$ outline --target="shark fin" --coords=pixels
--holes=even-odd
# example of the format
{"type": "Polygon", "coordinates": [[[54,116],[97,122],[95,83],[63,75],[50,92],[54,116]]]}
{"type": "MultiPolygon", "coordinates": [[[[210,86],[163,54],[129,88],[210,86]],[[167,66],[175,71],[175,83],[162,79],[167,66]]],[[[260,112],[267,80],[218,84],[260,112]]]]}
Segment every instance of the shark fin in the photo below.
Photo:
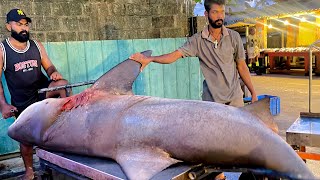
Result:
{"type": "Polygon", "coordinates": [[[171,165],[181,161],[172,158],[164,151],[162,149],[150,147],[142,147],[144,148],[139,148],[122,150],[118,151],[117,155],[115,159],[120,165],[129,179],[132,180],[149,180],[155,175],[171,165]]]}
{"type": "Polygon", "coordinates": [[[278,133],[278,127],[276,123],[274,121],[273,117],[270,112],[270,99],[268,98],[264,98],[264,99],[257,101],[251,104],[247,105],[243,107],[242,108],[257,117],[267,126],[272,130],[277,133],[278,133]]]}
{"type": "MultiPolygon", "coordinates": [[[[140,71],[141,64],[135,61],[128,59],[123,62],[119,64],[100,77],[91,87],[92,89],[106,91],[112,94],[121,95],[129,94],[133,94],[132,89],[133,82],[134,82],[138,75],[139,75],[140,71]]],[[[151,56],[152,51],[150,50],[142,52],[145,56],[151,56]]]]}

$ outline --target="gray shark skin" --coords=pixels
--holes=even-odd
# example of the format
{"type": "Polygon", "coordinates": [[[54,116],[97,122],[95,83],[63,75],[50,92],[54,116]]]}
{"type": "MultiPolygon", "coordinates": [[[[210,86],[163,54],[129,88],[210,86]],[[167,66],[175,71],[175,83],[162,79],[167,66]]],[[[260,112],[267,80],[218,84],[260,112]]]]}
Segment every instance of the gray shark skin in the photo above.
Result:
{"type": "MultiPolygon", "coordinates": [[[[253,167],[261,167],[289,174],[297,179],[315,179],[312,173],[292,148],[279,136],[269,128],[271,123],[266,123],[258,117],[260,111],[253,108],[264,106],[268,108],[259,108],[262,114],[270,114],[267,101],[261,101],[252,104],[245,108],[237,108],[211,102],[159,98],[155,97],[132,95],[132,84],[140,72],[140,64],[131,60],[126,60],[105,74],[91,87],[79,94],[70,97],[57,99],[48,99],[35,103],[28,107],[10,127],[8,133],[10,137],[22,143],[36,145],[46,149],[85,155],[111,158],[118,162],[130,180],[147,180],[171,165],[181,161],[214,165],[225,165],[253,167]]],[[[144,54],[151,55],[150,50],[144,54]]]]}

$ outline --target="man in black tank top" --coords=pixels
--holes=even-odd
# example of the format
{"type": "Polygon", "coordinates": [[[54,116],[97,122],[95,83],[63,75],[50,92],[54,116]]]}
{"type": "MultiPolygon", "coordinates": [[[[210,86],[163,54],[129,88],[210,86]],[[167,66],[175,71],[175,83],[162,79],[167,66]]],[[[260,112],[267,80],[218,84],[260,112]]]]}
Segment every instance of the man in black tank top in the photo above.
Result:
{"type": "MultiPolygon", "coordinates": [[[[0,87],[0,108],[3,118],[8,118],[13,116],[18,117],[23,110],[33,103],[50,97],[66,97],[66,92],[63,90],[54,91],[43,94],[38,94],[38,89],[69,84],[56,69],[50,60],[43,45],[39,42],[35,40],[29,40],[29,24],[31,23],[31,19],[25,15],[25,13],[20,9],[12,9],[7,15],[7,21],[6,28],[11,32],[11,36],[0,43],[0,79],[3,71],[4,72],[11,98],[11,105],[7,103],[4,96],[2,83],[0,87]],[[41,66],[45,70],[50,80],[41,72],[41,66]]],[[[26,171],[23,179],[34,179],[34,173],[32,167],[33,149],[32,145],[20,144],[20,151],[25,165],[26,171]]]]}

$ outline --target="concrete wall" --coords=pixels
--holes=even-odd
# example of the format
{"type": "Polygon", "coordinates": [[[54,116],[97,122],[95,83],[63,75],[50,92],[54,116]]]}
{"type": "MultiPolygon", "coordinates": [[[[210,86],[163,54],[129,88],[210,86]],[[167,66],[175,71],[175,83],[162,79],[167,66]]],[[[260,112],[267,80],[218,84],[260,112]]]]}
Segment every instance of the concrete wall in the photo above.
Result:
{"type": "Polygon", "coordinates": [[[21,8],[27,15],[31,17],[33,21],[32,26],[32,35],[43,42],[62,41],[97,40],[112,39],[160,38],[177,37],[185,37],[188,33],[188,17],[192,15],[192,11],[193,5],[186,7],[182,0],[18,0],[0,0],[0,40],[9,35],[5,28],[5,18],[8,11],[13,8],[21,8]]]}

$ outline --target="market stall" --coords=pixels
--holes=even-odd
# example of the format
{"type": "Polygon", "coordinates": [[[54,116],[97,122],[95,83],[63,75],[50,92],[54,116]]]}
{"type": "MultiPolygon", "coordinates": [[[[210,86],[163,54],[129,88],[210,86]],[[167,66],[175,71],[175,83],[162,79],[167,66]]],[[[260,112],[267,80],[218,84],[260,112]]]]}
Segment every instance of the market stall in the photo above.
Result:
{"type": "MultiPolygon", "coordinates": [[[[270,69],[269,70],[270,73],[303,73],[308,76],[309,70],[309,65],[310,57],[309,48],[299,47],[297,48],[279,48],[267,49],[263,50],[263,52],[264,56],[268,56],[270,69]],[[302,63],[304,71],[299,71],[296,65],[297,63],[301,63],[301,61],[297,62],[292,59],[295,57],[302,57],[303,59],[302,63]],[[276,63],[276,57],[283,58],[285,61],[285,67],[282,66],[276,63]]],[[[313,69],[317,75],[320,71],[320,51],[316,50],[315,49],[312,53],[313,57],[311,58],[315,61],[311,64],[315,64],[314,65],[313,69]]]]}

